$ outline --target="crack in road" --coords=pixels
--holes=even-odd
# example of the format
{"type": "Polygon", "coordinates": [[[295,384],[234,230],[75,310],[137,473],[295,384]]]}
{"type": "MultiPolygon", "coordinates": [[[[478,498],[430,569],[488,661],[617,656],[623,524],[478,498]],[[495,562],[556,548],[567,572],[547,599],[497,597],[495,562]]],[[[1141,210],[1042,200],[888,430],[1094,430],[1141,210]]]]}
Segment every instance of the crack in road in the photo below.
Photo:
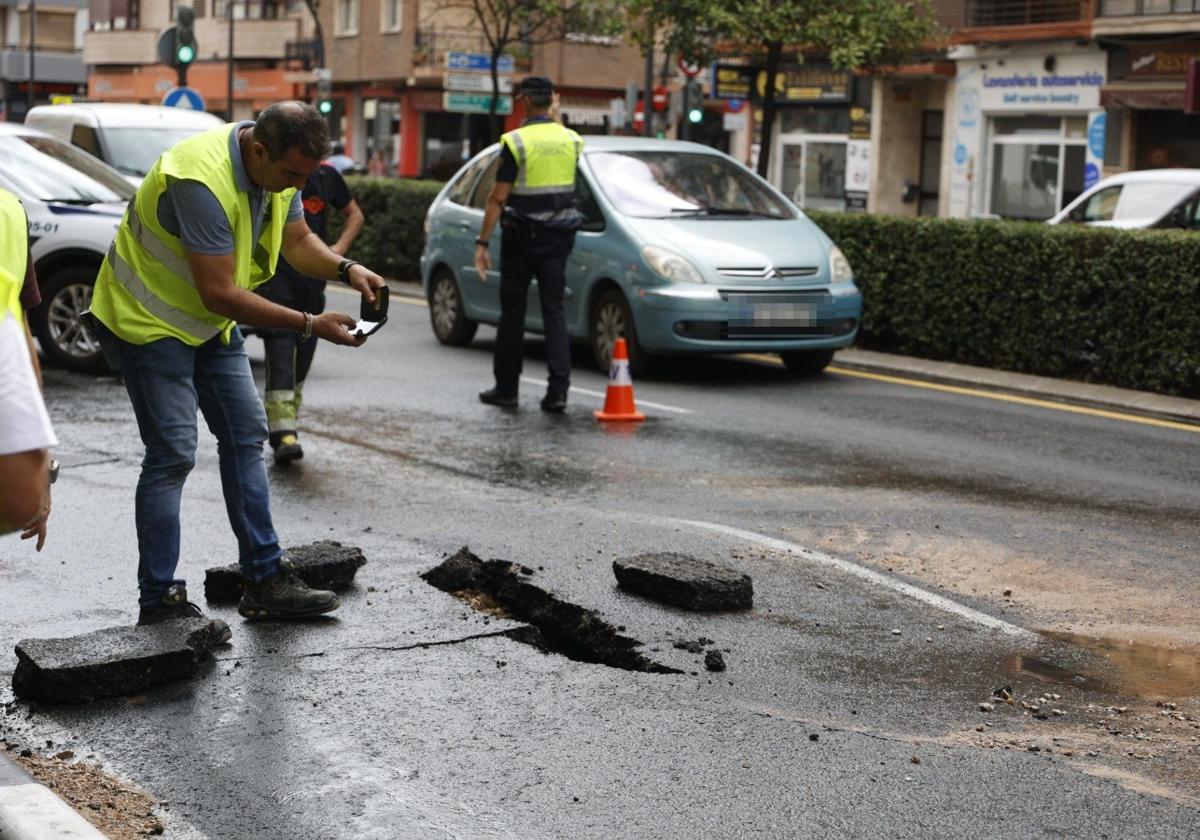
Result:
{"type": "Polygon", "coordinates": [[[455,645],[475,640],[500,637],[511,637],[522,628],[511,628],[506,630],[482,633],[442,640],[421,641],[406,645],[391,646],[381,645],[359,645],[329,650],[324,650],[298,654],[268,654],[245,656],[218,657],[213,660],[219,662],[239,662],[272,659],[291,659],[314,658],[352,651],[368,651],[401,652],[413,650],[455,645]]]}

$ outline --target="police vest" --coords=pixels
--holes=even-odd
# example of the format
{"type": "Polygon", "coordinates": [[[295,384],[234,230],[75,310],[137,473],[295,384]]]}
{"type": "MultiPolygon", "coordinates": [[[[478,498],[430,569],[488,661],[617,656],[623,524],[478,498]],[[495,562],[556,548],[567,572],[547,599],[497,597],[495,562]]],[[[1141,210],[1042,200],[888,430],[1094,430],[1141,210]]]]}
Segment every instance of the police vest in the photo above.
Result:
{"type": "Polygon", "coordinates": [[[574,199],[576,171],[583,144],[582,138],[575,132],[553,121],[539,121],[503,134],[501,141],[513,156],[518,165],[517,178],[510,193],[517,201],[510,201],[510,206],[519,207],[522,215],[533,221],[552,226],[579,218],[574,199]]]}
{"type": "Polygon", "coordinates": [[[0,322],[11,315],[23,324],[24,319],[20,297],[27,269],[28,251],[28,223],[24,209],[16,197],[7,191],[0,189],[0,322]]]}
{"type": "Polygon", "coordinates": [[[253,222],[248,194],[237,188],[229,146],[231,133],[237,126],[230,124],[188,138],[164,153],[153,166],[130,203],[98,276],[91,306],[92,313],[113,332],[128,343],[141,344],[170,337],[196,347],[220,334],[226,344],[236,322],[206,310],[201,300],[180,238],[166,231],[159,223],[157,208],[171,180],[196,180],[210,189],[225,212],[234,237],[234,284],[249,291],[266,281],[275,273],[288,211],[295,189],[264,195],[266,219],[257,242],[253,242],[253,222]]]}

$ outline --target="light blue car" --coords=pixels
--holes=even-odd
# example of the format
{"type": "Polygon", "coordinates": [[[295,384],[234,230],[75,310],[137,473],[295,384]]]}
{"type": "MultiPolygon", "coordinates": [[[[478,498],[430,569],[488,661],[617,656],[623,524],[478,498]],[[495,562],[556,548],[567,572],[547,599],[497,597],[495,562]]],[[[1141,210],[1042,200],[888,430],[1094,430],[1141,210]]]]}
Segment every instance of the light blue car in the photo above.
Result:
{"type": "MultiPolygon", "coordinates": [[[[700,144],[624,137],[587,136],[576,186],[587,223],[579,232],[568,266],[565,300],[567,325],[572,340],[588,343],[598,369],[607,372],[615,339],[626,338],[633,374],[645,373],[652,356],[662,354],[777,352],[791,372],[810,375],[824,370],[835,350],[853,343],[861,318],[862,297],[843,252],[793,204],[757,175],[721,152],[700,144]]],[[[497,168],[499,147],[494,145],[471,160],[442,190],[429,208],[421,272],[435,336],[446,345],[464,345],[472,341],[479,323],[497,324],[500,314],[498,271],[481,280],[473,266],[474,243],[497,168]]],[[[530,289],[525,329],[541,332],[540,302],[535,280],[530,289]]],[[[500,266],[500,235],[492,235],[492,264],[500,266]]]]}

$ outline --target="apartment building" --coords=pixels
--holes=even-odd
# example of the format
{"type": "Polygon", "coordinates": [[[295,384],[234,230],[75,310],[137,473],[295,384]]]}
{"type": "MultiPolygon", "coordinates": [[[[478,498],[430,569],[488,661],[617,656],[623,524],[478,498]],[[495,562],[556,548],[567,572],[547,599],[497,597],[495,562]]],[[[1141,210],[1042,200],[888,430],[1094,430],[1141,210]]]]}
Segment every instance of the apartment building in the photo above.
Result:
{"type": "MultiPolygon", "coordinates": [[[[378,155],[389,170],[405,176],[447,177],[494,136],[480,102],[488,94],[486,74],[453,71],[446,65],[449,53],[483,54],[490,50],[474,19],[458,10],[446,9],[434,0],[334,0],[322,4],[320,11],[334,83],[335,121],[351,155],[361,162],[378,155]],[[477,96],[471,95],[470,82],[478,83],[477,96]]],[[[506,86],[528,74],[549,75],[560,88],[563,122],[582,133],[609,132],[610,100],[624,96],[625,82],[641,79],[641,54],[617,39],[600,39],[581,35],[544,45],[515,42],[508,49],[514,65],[505,82],[506,86]]],[[[503,114],[500,128],[509,129],[519,124],[520,114],[503,114]]]]}
{"type": "Polygon", "coordinates": [[[82,92],[86,82],[86,69],[81,55],[84,33],[88,24],[87,0],[45,0],[36,5],[36,18],[31,18],[31,5],[28,0],[0,0],[0,120],[23,121],[29,101],[29,88],[31,65],[33,70],[34,104],[46,104],[52,96],[74,95],[82,92]],[[31,40],[35,41],[31,60],[31,40]]]}
{"type": "Polygon", "coordinates": [[[156,45],[162,32],[174,23],[177,5],[191,5],[195,13],[195,32],[198,48],[197,58],[188,70],[188,86],[200,92],[208,111],[224,116],[229,108],[230,31],[233,36],[233,118],[248,119],[274,101],[306,97],[314,77],[311,70],[319,58],[319,42],[314,38],[315,24],[303,0],[170,0],[90,0],[90,27],[83,39],[83,58],[89,69],[87,92],[92,100],[156,104],[178,83],[175,69],[160,63],[156,45]]]}

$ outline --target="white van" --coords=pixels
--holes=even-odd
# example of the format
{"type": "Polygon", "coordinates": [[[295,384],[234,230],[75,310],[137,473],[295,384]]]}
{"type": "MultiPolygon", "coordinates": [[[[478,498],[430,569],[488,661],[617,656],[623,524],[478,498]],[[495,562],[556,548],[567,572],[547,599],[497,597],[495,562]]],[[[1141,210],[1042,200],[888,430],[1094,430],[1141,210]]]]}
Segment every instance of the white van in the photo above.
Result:
{"type": "Polygon", "coordinates": [[[1071,224],[1128,229],[1163,228],[1169,229],[1200,230],[1200,169],[1180,168],[1132,171],[1108,177],[1084,192],[1054,217],[1048,220],[1048,224],[1071,224]]]}
{"type": "Polygon", "coordinates": [[[74,103],[70,104],[37,106],[29,111],[24,124],[55,135],[101,159],[122,173],[134,186],[138,185],[160,155],[178,142],[200,132],[222,125],[223,121],[208,113],[169,107],[107,103],[74,103]]]}
{"type": "Polygon", "coordinates": [[[108,370],[97,340],[80,316],[89,308],[99,267],[110,247],[134,189],[119,172],[59,138],[22,125],[0,122],[0,186],[18,196],[27,214],[32,255],[43,301],[30,315],[30,325],[48,359],[67,369],[101,374],[108,370]]]}

